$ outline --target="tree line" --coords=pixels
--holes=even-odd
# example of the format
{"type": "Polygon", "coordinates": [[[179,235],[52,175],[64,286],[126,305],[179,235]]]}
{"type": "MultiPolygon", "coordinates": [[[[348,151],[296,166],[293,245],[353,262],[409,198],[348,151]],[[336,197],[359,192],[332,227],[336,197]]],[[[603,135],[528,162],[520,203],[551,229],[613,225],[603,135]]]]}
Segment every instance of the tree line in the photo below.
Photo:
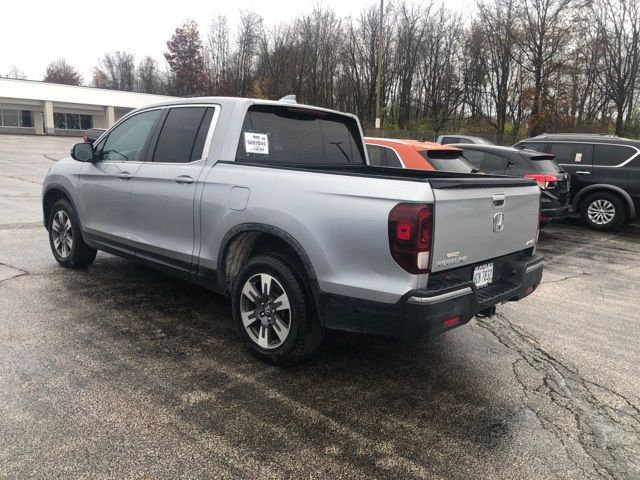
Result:
{"type": "MultiPolygon", "coordinates": [[[[375,78],[381,67],[382,122],[385,129],[443,132],[448,130],[493,132],[497,137],[534,135],[547,131],[612,131],[620,135],[639,135],[640,0],[480,0],[470,19],[436,1],[424,2],[389,1],[385,6],[382,34],[382,63],[377,58],[380,12],[375,4],[346,19],[322,5],[286,23],[268,25],[254,11],[241,12],[238,25],[232,29],[224,15],[213,19],[203,36],[192,20],[177,28],[167,43],[166,66],[147,56],[137,62],[133,53],[119,51],[108,53],[97,62],[89,83],[97,87],[184,96],[225,95],[276,99],[294,93],[302,102],[356,113],[367,127],[373,125],[375,113],[375,78]]],[[[61,59],[49,65],[44,81],[81,84],[79,72],[61,59]]]]}

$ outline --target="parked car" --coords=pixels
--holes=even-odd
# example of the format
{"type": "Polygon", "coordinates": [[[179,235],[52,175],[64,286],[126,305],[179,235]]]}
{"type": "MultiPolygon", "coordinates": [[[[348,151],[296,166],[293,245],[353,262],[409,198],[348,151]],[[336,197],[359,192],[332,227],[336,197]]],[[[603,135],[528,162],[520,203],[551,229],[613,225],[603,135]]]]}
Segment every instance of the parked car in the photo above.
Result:
{"type": "Polygon", "coordinates": [[[546,134],[521,141],[514,146],[520,149],[526,148],[553,154],[560,166],[571,175],[571,185],[570,198],[575,210],[579,212],[584,222],[591,227],[600,230],[613,230],[619,228],[624,222],[636,218],[640,206],[640,141],[606,135],[592,134],[546,134]]]}
{"type": "Polygon", "coordinates": [[[477,170],[462,157],[462,150],[457,148],[445,146],[431,142],[422,142],[414,140],[393,139],[369,137],[365,137],[370,165],[387,167],[446,171],[464,173],[471,173],[477,170]]]}
{"type": "Polygon", "coordinates": [[[480,137],[475,136],[461,135],[455,135],[450,134],[446,135],[441,135],[437,137],[436,143],[445,145],[448,144],[470,144],[489,145],[493,145],[493,142],[480,137]]]}
{"type": "Polygon", "coordinates": [[[301,359],[316,350],[327,328],[400,336],[437,334],[468,322],[475,314],[491,315],[499,303],[519,300],[532,293],[541,281],[543,259],[535,254],[539,190],[534,182],[524,179],[368,166],[360,123],[354,115],[288,102],[217,97],[176,100],[135,110],[121,119],[96,144],[76,143],[69,158],[55,163],[43,184],[43,212],[54,260],[66,268],[82,268],[92,263],[98,249],[139,261],[230,296],[233,320],[243,344],[257,357],[276,363],[301,359]]]}
{"type": "Polygon", "coordinates": [[[530,150],[524,150],[493,145],[466,145],[460,144],[459,148],[463,148],[465,158],[483,173],[516,176],[536,180],[541,190],[540,220],[543,225],[550,221],[567,217],[572,213],[572,209],[569,196],[570,184],[570,176],[559,167],[555,161],[553,155],[530,150]]]}
{"type": "Polygon", "coordinates": [[[83,137],[83,141],[86,143],[92,143],[100,137],[106,130],[107,129],[99,128],[91,128],[86,130],[83,137]]]}

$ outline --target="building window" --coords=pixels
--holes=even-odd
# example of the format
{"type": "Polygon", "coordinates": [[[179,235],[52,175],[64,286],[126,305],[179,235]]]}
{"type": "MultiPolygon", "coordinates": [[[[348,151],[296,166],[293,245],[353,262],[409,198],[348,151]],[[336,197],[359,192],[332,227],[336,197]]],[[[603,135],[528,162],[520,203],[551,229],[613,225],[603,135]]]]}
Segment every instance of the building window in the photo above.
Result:
{"type": "Polygon", "coordinates": [[[71,129],[76,130],[80,129],[79,115],[73,114],[66,114],[66,124],[67,129],[71,129]]]}
{"type": "Polygon", "coordinates": [[[33,112],[28,110],[6,109],[0,109],[0,126],[9,127],[22,127],[33,128],[33,112]]]}
{"type": "Polygon", "coordinates": [[[93,119],[92,115],[70,113],[54,112],[54,129],[81,130],[85,130],[93,127],[93,119]]]}
{"type": "Polygon", "coordinates": [[[80,115],[80,121],[81,129],[85,130],[93,127],[93,119],[92,115],[80,115]]]}
{"type": "Polygon", "coordinates": [[[0,109],[0,126],[9,127],[18,127],[33,128],[34,125],[33,120],[33,112],[29,110],[4,109],[0,109]]]}
{"type": "Polygon", "coordinates": [[[19,110],[2,109],[2,126],[11,127],[19,127],[19,110]]]}
{"type": "Polygon", "coordinates": [[[32,128],[34,127],[33,116],[33,112],[29,110],[22,110],[20,119],[21,123],[20,127],[25,127],[32,128]]]}

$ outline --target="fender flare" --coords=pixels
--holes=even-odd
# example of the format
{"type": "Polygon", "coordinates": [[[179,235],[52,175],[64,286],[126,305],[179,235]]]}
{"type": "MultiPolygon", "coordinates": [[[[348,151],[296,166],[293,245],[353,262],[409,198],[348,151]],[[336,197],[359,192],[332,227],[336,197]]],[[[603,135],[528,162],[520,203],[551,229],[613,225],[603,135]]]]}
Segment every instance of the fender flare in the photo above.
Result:
{"type": "Polygon", "coordinates": [[[217,263],[217,277],[218,285],[222,286],[226,289],[226,258],[230,244],[237,235],[247,232],[258,232],[272,235],[279,238],[291,247],[298,256],[301,261],[309,282],[309,287],[313,296],[317,300],[320,292],[318,280],[311,262],[307,254],[301,244],[292,236],[282,229],[265,224],[255,223],[243,223],[235,226],[228,231],[223,238],[218,252],[217,263]]]}
{"type": "Polygon", "coordinates": [[[68,200],[71,204],[74,209],[79,221],[79,212],[76,206],[72,196],[67,188],[60,184],[48,184],[44,189],[42,195],[42,205],[43,219],[43,223],[46,229],[48,229],[46,216],[45,211],[45,199],[48,193],[52,190],[58,190],[62,192],[66,196],[68,200]]]}
{"type": "Polygon", "coordinates": [[[626,191],[619,187],[609,184],[594,184],[586,187],[579,191],[575,196],[572,202],[574,208],[576,211],[582,199],[591,192],[595,190],[608,190],[621,196],[625,201],[627,205],[630,218],[635,218],[636,216],[635,206],[631,197],[626,191]]]}

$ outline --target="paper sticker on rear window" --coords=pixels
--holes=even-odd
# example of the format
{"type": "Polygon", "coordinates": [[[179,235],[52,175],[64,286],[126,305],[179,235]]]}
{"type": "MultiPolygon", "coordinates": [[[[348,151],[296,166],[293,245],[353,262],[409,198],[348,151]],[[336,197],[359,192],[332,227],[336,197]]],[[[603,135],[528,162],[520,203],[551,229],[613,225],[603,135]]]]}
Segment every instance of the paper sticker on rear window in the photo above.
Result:
{"type": "Polygon", "coordinates": [[[269,155],[268,135],[264,134],[246,132],[244,133],[245,149],[246,154],[258,154],[269,155]]]}
{"type": "Polygon", "coordinates": [[[576,153],[575,158],[575,162],[581,162],[582,160],[582,153],[576,153]]]}

